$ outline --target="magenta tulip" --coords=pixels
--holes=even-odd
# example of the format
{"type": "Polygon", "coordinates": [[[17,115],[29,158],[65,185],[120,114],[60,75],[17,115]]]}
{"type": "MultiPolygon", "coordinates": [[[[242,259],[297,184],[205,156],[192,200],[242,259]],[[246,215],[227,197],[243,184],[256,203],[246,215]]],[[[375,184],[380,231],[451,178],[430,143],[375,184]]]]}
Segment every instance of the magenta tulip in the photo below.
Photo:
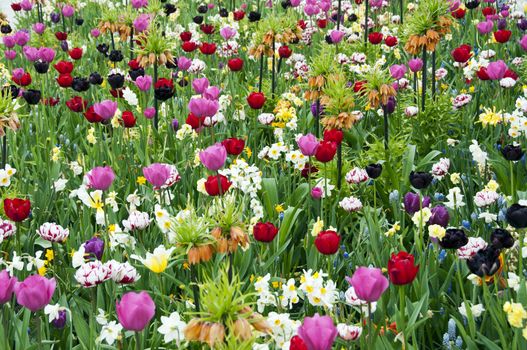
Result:
{"type": "Polygon", "coordinates": [[[524,51],[527,51],[527,34],[523,36],[519,42],[519,43],[521,47],[524,51]]]}
{"type": "Polygon", "coordinates": [[[11,300],[14,289],[17,282],[17,278],[15,277],[11,277],[8,272],[7,270],[4,270],[0,272],[0,304],[4,304],[10,301],[11,300]]]}
{"type": "Polygon", "coordinates": [[[95,113],[105,120],[109,120],[109,119],[113,118],[117,110],[118,105],[117,102],[115,102],[110,100],[106,100],[99,103],[95,103],[93,106],[94,110],[95,113]]]}
{"type": "Polygon", "coordinates": [[[319,143],[316,138],[313,134],[309,133],[309,134],[302,136],[298,139],[297,143],[302,154],[306,156],[314,156],[319,146],[319,143]]]}
{"type": "Polygon", "coordinates": [[[135,83],[139,90],[143,91],[147,91],[151,88],[153,79],[152,78],[151,76],[147,75],[143,76],[141,76],[137,77],[135,83]]]}
{"type": "Polygon", "coordinates": [[[298,330],[298,334],[302,339],[307,347],[308,350],[330,350],[338,333],[337,329],[334,324],[330,316],[321,316],[317,313],[312,317],[305,317],[303,323],[298,330]]]}
{"type": "Polygon", "coordinates": [[[227,152],[224,146],[220,143],[217,143],[211,146],[210,146],[203,151],[199,152],[199,157],[203,165],[208,169],[212,171],[216,171],[223,167],[227,157],[227,152]]]}
{"type": "Polygon", "coordinates": [[[50,63],[54,60],[56,53],[54,49],[46,47],[42,47],[38,49],[38,51],[39,59],[45,62],[50,63]]]}
{"type": "Polygon", "coordinates": [[[219,108],[219,103],[214,100],[210,100],[206,98],[194,98],[189,101],[188,105],[189,111],[197,117],[210,117],[214,116],[217,112],[219,108]]]}
{"type": "Polygon", "coordinates": [[[138,332],[143,330],[155,315],[155,304],[147,292],[143,291],[138,293],[130,292],[124,294],[121,300],[116,301],[116,311],[118,319],[121,324],[125,329],[138,332]]]}
{"type": "Polygon", "coordinates": [[[415,73],[421,70],[423,66],[423,62],[421,59],[417,58],[413,59],[411,59],[408,61],[408,65],[411,71],[415,73]]]}
{"type": "Polygon", "coordinates": [[[393,79],[399,80],[405,76],[407,70],[405,65],[399,65],[395,64],[389,67],[390,73],[393,79]]]}
{"type": "Polygon", "coordinates": [[[150,165],[150,166],[142,168],[144,176],[147,180],[151,184],[156,187],[160,187],[165,184],[166,180],[170,177],[171,171],[170,167],[166,164],[159,163],[155,163],[150,165]]]}
{"type": "Polygon", "coordinates": [[[150,22],[150,15],[148,14],[141,14],[133,21],[133,25],[137,32],[141,33],[142,32],[149,28],[150,22]]]}
{"type": "Polygon", "coordinates": [[[192,87],[197,94],[203,94],[209,86],[210,85],[209,80],[205,77],[201,78],[198,78],[193,80],[192,83],[192,87]]]}
{"type": "Polygon", "coordinates": [[[489,33],[492,32],[494,24],[492,21],[486,20],[488,21],[484,21],[477,24],[477,29],[480,34],[484,35],[489,33]]]}
{"type": "Polygon", "coordinates": [[[56,286],[56,282],[54,278],[48,279],[39,275],[31,275],[22,282],[17,282],[14,289],[17,301],[21,305],[34,312],[42,309],[47,305],[48,305],[54,293],[56,286]]]}
{"type": "Polygon", "coordinates": [[[334,44],[336,44],[342,41],[343,38],[345,33],[343,31],[339,30],[332,30],[330,34],[331,42],[334,44]]]}
{"type": "Polygon", "coordinates": [[[144,112],[144,116],[148,119],[152,119],[155,115],[155,111],[156,111],[154,107],[147,107],[144,112]]]}
{"type": "Polygon", "coordinates": [[[110,166],[103,167],[96,167],[89,171],[86,175],[87,180],[90,187],[99,190],[107,190],[111,185],[115,178],[115,174],[110,166]]]}
{"type": "Polygon", "coordinates": [[[387,288],[389,285],[388,279],[383,275],[381,269],[371,267],[359,267],[355,272],[351,278],[346,277],[346,280],[354,287],[357,297],[362,300],[369,302],[373,302],[377,301],[387,288]]]}
{"type": "Polygon", "coordinates": [[[507,66],[503,60],[499,60],[494,62],[489,63],[486,69],[487,74],[490,79],[493,80],[499,80],[503,78],[507,70],[507,66]]]}

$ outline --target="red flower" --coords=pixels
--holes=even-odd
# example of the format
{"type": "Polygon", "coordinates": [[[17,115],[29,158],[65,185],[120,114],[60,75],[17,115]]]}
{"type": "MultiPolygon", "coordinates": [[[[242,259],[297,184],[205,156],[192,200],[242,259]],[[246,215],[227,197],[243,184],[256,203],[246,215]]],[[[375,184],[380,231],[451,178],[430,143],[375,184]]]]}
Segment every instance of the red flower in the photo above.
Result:
{"type": "Polygon", "coordinates": [[[60,101],[60,99],[58,98],[48,97],[50,98],[44,98],[42,101],[43,104],[47,106],[51,106],[52,107],[57,105],[60,101]]]}
{"type": "Polygon", "coordinates": [[[466,63],[470,58],[472,56],[471,51],[471,47],[468,45],[462,45],[457,48],[451,51],[451,55],[455,62],[462,63],[466,63]]]}
{"type": "Polygon", "coordinates": [[[172,89],[174,88],[173,81],[172,79],[161,78],[154,84],[154,88],[156,89],[163,88],[167,88],[172,89]]]}
{"type": "Polygon", "coordinates": [[[135,59],[134,59],[130,61],[129,60],[128,65],[131,70],[136,70],[142,67],[140,66],[139,62],[135,59]]]}
{"type": "Polygon", "coordinates": [[[481,67],[476,73],[476,74],[480,80],[485,81],[490,79],[487,73],[486,68],[487,67],[481,67]]]}
{"type": "Polygon", "coordinates": [[[322,29],[326,28],[327,24],[327,20],[325,19],[320,19],[318,20],[317,21],[317,26],[321,29],[322,29]]]}
{"type": "Polygon", "coordinates": [[[518,74],[515,72],[509,69],[507,69],[504,75],[504,78],[511,78],[515,80],[519,79],[518,78],[518,74]]]}
{"type": "Polygon", "coordinates": [[[391,282],[396,285],[405,285],[411,283],[415,278],[419,270],[419,265],[415,266],[414,263],[414,257],[413,255],[403,251],[401,251],[396,255],[392,253],[390,260],[388,262],[388,272],[391,282]]]}
{"type": "Polygon", "coordinates": [[[306,163],[304,166],[304,167],[301,172],[301,176],[304,178],[308,178],[308,174],[309,176],[311,175],[317,172],[318,172],[318,168],[316,168],[316,166],[306,163]]]}
{"type": "Polygon", "coordinates": [[[232,58],[234,59],[230,59],[227,64],[230,70],[235,72],[243,69],[244,62],[243,59],[239,58],[232,58]]]}
{"type": "Polygon", "coordinates": [[[59,41],[62,41],[67,40],[68,36],[69,35],[65,32],[57,32],[56,31],[55,36],[59,41]]]}
{"type": "Polygon", "coordinates": [[[461,19],[465,17],[466,11],[466,10],[460,7],[455,11],[451,13],[453,17],[457,19],[461,19]]]}
{"type": "Polygon", "coordinates": [[[23,86],[27,86],[31,84],[32,80],[31,76],[30,74],[26,72],[19,78],[17,78],[13,77],[12,80],[18,85],[23,86]]]}
{"type": "Polygon", "coordinates": [[[245,12],[241,10],[236,10],[238,11],[234,11],[233,13],[234,17],[233,15],[234,20],[239,21],[243,19],[245,15],[245,12]]]}
{"type": "MultiPolygon", "coordinates": [[[[307,346],[303,340],[297,334],[290,339],[290,345],[289,350],[308,350],[307,346]]],[[[357,0],[355,1],[359,1],[361,0],[357,0]]]]}
{"type": "Polygon", "coordinates": [[[368,35],[368,39],[370,42],[370,43],[375,45],[381,43],[381,42],[383,39],[383,34],[379,32],[373,32],[368,35]]]}
{"type": "Polygon", "coordinates": [[[73,81],[73,77],[69,74],[60,74],[58,78],[56,80],[59,86],[63,88],[66,88],[71,87],[73,81]]]}
{"type": "Polygon", "coordinates": [[[502,43],[506,43],[510,38],[512,33],[510,30],[506,30],[502,29],[495,32],[494,33],[494,37],[497,42],[502,43]]]}
{"type": "Polygon", "coordinates": [[[66,100],[66,105],[71,111],[76,112],[78,113],[83,112],[86,110],[87,104],[88,102],[81,97],[79,96],[74,96],[74,97],[67,101],[66,100]]]}
{"type": "Polygon", "coordinates": [[[130,111],[124,111],[122,114],[122,121],[125,128],[131,128],[135,126],[136,124],[136,119],[132,112],[130,111]]]}
{"type": "Polygon", "coordinates": [[[191,40],[192,34],[191,32],[187,31],[180,33],[180,38],[183,42],[187,42],[191,40]]]}
{"type": "Polygon", "coordinates": [[[264,242],[269,243],[267,242],[272,242],[275,237],[278,233],[278,229],[275,225],[270,222],[264,222],[266,223],[258,222],[253,228],[253,233],[254,237],[257,241],[264,242]]]}
{"type": "Polygon", "coordinates": [[[252,109],[261,109],[264,105],[266,101],[265,95],[263,93],[259,92],[253,92],[247,97],[247,101],[249,105],[252,109]]]}
{"type": "Polygon", "coordinates": [[[482,9],[482,13],[485,17],[491,15],[495,15],[496,13],[496,9],[494,7],[490,7],[490,6],[482,9]]]}
{"type": "Polygon", "coordinates": [[[198,46],[197,45],[195,42],[187,41],[185,42],[183,42],[182,47],[183,51],[187,52],[191,52],[197,49],[198,46]]]}
{"type": "Polygon", "coordinates": [[[245,146],[245,141],[242,139],[233,138],[229,138],[227,139],[226,139],[221,142],[227,151],[228,155],[238,155],[242,153],[245,146]]]}
{"type": "Polygon", "coordinates": [[[114,98],[122,98],[123,96],[123,90],[121,89],[112,89],[111,88],[110,93],[114,98]]]}
{"type": "Polygon", "coordinates": [[[16,12],[20,11],[21,9],[21,4],[19,3],[12,3],[11,6],[12,10],[16,12]]]}
{"type": "Polygon", "coordinates": [[[325,130],[323,136],[324,141],[330,141],[335,143],[338,145],[342,142],[343,138],[343,133],[341,130],[333,129],[331,130],[325,130]]]}
{"type": "Polygon", "coordinates": [[[398,41],[396,37],[392,36],[388,36],[383,40],[385,40],[385,44],[389,47],[392,47],[397,45],[398,43],[398,41]]]}
{"type": "Polygon", "coordinates": [[[362,0],[355,0],[355,3],[358,5],[362,4],[362,0]]]}
{"type": "Polygon", "coordinates": [[[364,90],[364,85],[368,82],[365,80],[361,80],[363,81],[358,81],[354,83],[353,88],[354,92],[356,93],[360,92],[364,90]]]}
{"type": "Polygon", "coordinates": [[[305,30],[307,27],[307,23],[303,20],[302,19],[297,22],[297,26],[301,28],[303,30],[305,30]]]}
{"type": "Polygon", "coordinates": [[[214,33],[215,31],[215,29],[213,25],[209,24],[202,24],[200,27],[201,31],[206,34],[209,35],[214,33]]]}
{"type": "Polygon", "coordinates": [[[289,58],[292,54],[292,50],[286,45],[282,46],[278,49],[279,57],[283,59],[285,59],[289,58]]]}
{"type": "Polygon", "coordinates": [[[203,126],[204,118],[201,118],[196,116],[192,113],[189,113],[186,120],[186,124],[190,125],[192,128],[193,129],[195,130],[203,126]]]}
{"type": "Polygon", "coordinates": [[[322,254],[327,255],[331,255],[337,252],[339,248],[341,237],[335,231],[329,230],[327,231],[323,231],[319,233],[315,239],[314,243],[318,251],[322,254]]]}
{"type": "Polygon", "coordinates": [[[60,74],[69,74],[72,72],[74,67],[72,62],[62,61],[60,61],[54,65],[54,67],[59,73],[60,74]]]}
{"type": "Polygon", "coordinates": [[[78,59],[82,58],[83,52],[82,48],[73,48],[68,52],[70,57],[75,60],[80,60],[78,59]]]}
{"type": "Polygon", "coordinates": [[[29,216],[31,205],[30,200],[28,200],[17,198],[11,199],[7,197],[4,201],[4,211],[7,217],[11,220],[15,222],[20,222],[24,220],[29,216]]]}
{"type": "Polygon", "coordinates": [[[225,176],[221,175],[213,175],[208,177],[205,183],[205,189],[207,193],[211,196],[216,196],[220,195],[220,188],[219,184],[221,184],[221,193],[224,194],[230,188],[231,184],[225,176]],[[218,177],[220,181],[218,183],[218,177]]]}
{"type": "Polygon", "coordinates": [[[92,105],[84,112],[84,116],[88,122],[93,123],[97,123],[103,121],[103,118],[97,114],[95,113],[93,105],[92,105]]]}
{"type": "Polygon", "coordinates": [[[325,163],[331,161],[334,157],[336,153],[337,149],[337,145],[335,142],[327,141],[321,141],[317,150],[315,154],[315,158],[319,161],[325,163]]]}
{"type": "Polygon", "coordinates": [[[215,43],[211,43],[203,42],[199,48],[200,52],[206,55],[211,55],[215,53],[216,49],[216,45],[215,43]]]}

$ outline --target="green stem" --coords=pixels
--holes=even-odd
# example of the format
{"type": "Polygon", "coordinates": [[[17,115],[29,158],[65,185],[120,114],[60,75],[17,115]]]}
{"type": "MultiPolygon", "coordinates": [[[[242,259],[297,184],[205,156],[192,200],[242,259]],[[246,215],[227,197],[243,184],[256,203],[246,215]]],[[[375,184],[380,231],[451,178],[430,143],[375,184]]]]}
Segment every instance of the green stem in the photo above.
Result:
{"type": "Polygon", "coordinates": [[[400,327],[400,331],[402,334],[403,349],[407,349],[407,339],[405,331],[406,325],[406,321],[405,317],[406,307],[405,305],[406,301],[405,290],[404,285],[398,287],[399,293],[400,311],[400,321],[399,319],[400,327]]]}
{"type": "Polygon", "coordinates": [[[136,350],[140,350],[142,349],[141,342],[141,332],[135,332],[135,346],[136,350]]]}

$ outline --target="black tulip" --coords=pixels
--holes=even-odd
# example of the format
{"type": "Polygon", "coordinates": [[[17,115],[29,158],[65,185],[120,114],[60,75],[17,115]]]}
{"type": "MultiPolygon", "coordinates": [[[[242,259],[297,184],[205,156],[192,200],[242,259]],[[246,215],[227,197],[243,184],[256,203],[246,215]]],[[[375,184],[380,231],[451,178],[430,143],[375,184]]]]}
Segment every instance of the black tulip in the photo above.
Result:
{"type": "Polygon", "coordinates": [[[354,22],[357,21],[358,18],[356,14],[353,14],[349,15],[348,19],[350,22],[354,22]]]}
{"type": "Polygon", "coordinates": [[[199,14],[200,13],[203,14],[207,13],[208,9],[209,8],[205,5],[200,5],[197,10],[199,14]]]}
{"type": "Polygon", "coordinates": [[[248,16],[249,22],[256,22],[260,20],[261,18],[261,13],[256,11],[251,11],[248,16]]]}
{"type": "Polygon", "coordinates": [[[18,96],[20,92],[20,89],[15,85],[4,86],[0,91],[2,96],[5,96],[5,94],[9,94],[10,93],[12,99],[16,99],[18,96]]]}
{"type": "Polygon", "coordinates": [[[136,81],[136,79],[140,76],[144,76],[145,74],[144,68],[138,68],[140,69],[130,70],[129,72],[130,78],[133,80],[131,81],[136,81]]]}
{"type": "Polygon", "coordinates": [[[219,12],[220,17],[224,17],[222,18],[228,17],[228,10],[225,8],[221,8],[219,11],[219,12]]]}
{"type": "Polygon", "coordinates": [[[493,231],[490,238],[490,242],[493,247],[497,249],[510,248],[513,246],[515,241],[510,232],[504,229],[502,229],[498,228],[493,231]]]}
{"type": "Polygon", "coordinates": [[[154,94],[157,99],[161,101],[165,101],[169,99],[174,96],[174,92],[172,88],[168,87],[160,87],[154,89],[154,94]]]}
{"type": "Polygon", "coordinates": [[[116,74],[110,74],[107,79],[111,87],[115,90],[123,87],[124,83],[124,76],[118,73],[114,73],[116,74]]]}
{"type": "Polygon", "coordinates": [[[506,219],[508,223],[512,226],[516,228],[527,228],[527,207],[519,204],[513,204],[507,209],[506,214],[506,219]]]}
{"type": "Polygon", "coordinates": [[[100,85],[102,84],[104,80],[101,75],[97,72],[94,72],[90,74],[89,79],[90,84],[95,85],[100,85]]]}
{"type": "Polygon", "coordinates": [[[171,15],[171,14],[176,12],[176,10],[177,10],[175,5],[168,3],[164,5],[164,11],[166,15],[167,16],[171,15]]]}
{"type": "Polygon", "coordinates": [[[44,74],[48,72],[49,68],[49,63],[41,60],[38,60],[34,62],[34,67],[38,74],[44,74]]]}
{"type": "Polygon", "coordinates": [[[72,86],[71,86],[73,90],[79,92],[83,92],[88,90],[90,86],[88,79],[80,77],[74,77],[72,82],[72,86]]]}
{"type": "Polygon", "coordinates": [[[193,22],[197,24],[198,24],[198,25],[203,23],[203,16],[198,16],[200,15],[193,17],[193,22]]]}
{"type": "Polygon", "coordinates": [[[8,34],[12,32],[12,29],[10,25],[9,24],[5,24],[0,26],[0,32],[3,34],[8,34]]]}
{"type": "Polygon", "coordinates": [[[474,9],[478,7],[479,5],[479,1],[477,0],[472,0],[467,2],[466,3],[466,7],[469,9],[474,9]]]}
{"type": "Polygon", "coordinates": [[[433,178],[431,174],[424,172],[416,172],[412,171],[409,176],[410,182],[413,187],[417,189],[423,189],[429,186],[432,181],[433,178]]]}
{"type": "Polygon", "coordinates": [[[122,52],[119,50],[112,50],[109,55],[109,60],[112,62],[121,62],[124,58],[122,52]]]}
{"type": "Polygon", "coordinates": [[[330,35],[326,35],[325,38],[326,43],[331,44],[333,43],[330,35]]]}
{"type": "Polygon", "coordinates": [[[289,0],[285,0],[281,2],[281,5],[283,9],[286,9],[292,6],[291,1],[289,0]]]}
{"type": "Polygon", "coordinates": [[[467,261],[467,265],[470,271],[480,277],[492,276],[497,272],[500,267],[500,262],[499,258],[500,252],[499,250],[492,247],[493,246],[488,246],[487,248],[481,249],[467,261]]]}
{"type": "Polygon", "coordinates": [[[445,236],[441,239],[439,243],[442,248],[447,249],[458,249],[464,246],[468,243],[468,239],[463,229],[452,229],[446,229],[445,236]]]}
{"type": "Polygon", "coordinates": [[[188,85],[189,84],[188,81],[189,80],[187,80],[183,78],[184,79],[180,79],[178,82],[178,84],[180,87],[184,87],[188,85]]]}
{"type": "Polygon", "coordinates": [[[371,164],[367,166],[366,167],[366,171],[369,177],[373,179],[375,179],[379,177],[381,175],[382,171],[382,165],[380,164],[371,164]]]}
{"type": "Polygon", "coordinates": [[[177,61],[167,61],[165,64],[166,68],[171,69],[177,69],[178,67],[177,65],[177,61]]]}
{"type": "Polygon", "coordinates": [[[501,152],[505,159],[511,161],[517,161],[521,159],[523,157],[524,153],[520,146],[516,146],[511,144],[504,146],[501,150],[501,152]]]}
{"type": "Polygon", "coordinates": [[[97,46],[97,50],[102,54],[106,56],[108,52],[109,48],[109,46],[107,44],[103,43],[98,45],[97,46]]]}
{"type": "Polygon", "coordinates": [[[523,18],[521,19],[517,22],[517,26],[520,30],[525,31],[527,28],[527,19],[523,18]]]}
{"type": "Polygon", "coordinates": [[[82,26],[84,22],[84,19],[82,18],[79,18],[75,19],[75,22],[77,26],[82,26]]]}
{"type": "Polygon", "coordinates": [[[25,91],[24,91],[22,95],[24,99],[27,103],[31,105],[35,105],[39,103],[41,98],[41,92],[40,90],[30,89],[25,91]]]}

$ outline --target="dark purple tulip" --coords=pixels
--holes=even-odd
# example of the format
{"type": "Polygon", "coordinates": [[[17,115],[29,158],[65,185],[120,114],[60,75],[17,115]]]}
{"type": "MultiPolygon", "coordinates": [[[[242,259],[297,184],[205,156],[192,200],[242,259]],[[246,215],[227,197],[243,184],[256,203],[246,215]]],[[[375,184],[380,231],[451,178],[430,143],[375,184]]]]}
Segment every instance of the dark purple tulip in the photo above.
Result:
{"type": "MultiPolygon", "coordinates": [[[[409,193],[406,193],[403,200],[405,211],[410,215],[412,215],[420,210],[419,197],[419,195],[412,192],[407,192],[409,193]]],[[[430,197],[426,196],[425,195],[422,199],[422,207],[424,208],[429,206],[430,204],[430,197]]]]}
{"type": "Polygon", "coordinates": [[[66,52],[67,52],[69,48],[68,43],[66,40],[62,40],[60,45],[62,50],[66,52]]]}
{"type": "Polygon", "coordinates": [[[449,215],[448,210],[443,206],[439,205],[432,208],[431,211],[432,214],[428,222],[429,225],[437,224],[443,227],[447,227],[449,220],[449,215]]]}
{"type": "Polygon", "coordinates": [[[527,19],[523,18],[521,19],[517,22],[517,26],[520,30],[524,31],[527,30],[527,19]]]}
{"type": "Polygon", "coordinates": [[[498,20],[497,24],[497,28],[500,30],[502,30],[506,28],[507,27],[507,23],[506,19],[502,19],[498,20]]]}
{"type": "Polygon", "coordinates": [[[323,114],[323,106],[319,103],[315,102],[311,104],[311,112],[314,117],[318,117],[323,114]]]}
{"type": "Polygon", "coordinates": [[[98,260],[101,260],[104,250],[104,241],[96,237],[93,237],[93,238],[89,240],[84,243],[85,252],[87,255],[91,255],[95,256],[98,260]]]}
{"type": "Polygon", "coordinates": [[[67,315],[65,310],[59,310],[59,312],[58,317],[51,322],[54,327],[58,329],[62,329],[65,327],[66,323],[66,317],[67,315]]]}
{"type": "Polygon", "coordinates": [[[179,127],[179,123],[178,119],[174,118],[172,121],[172,127],[174,131],[177,131],[179,127]]]}
{"type": "Polygon", "coordinates": [[[388,101],[387,103],[384,107],[386,111],[388,114],[392,114],[395,110],[396,106],[396,99],[392,96],[390,96],[388,101]]]}
{"type": "Polygon", "coordinates": [[[54,23],[58,23],[60,20],[60,14],[58,13],[51,13],[50,16],[51,21],[54,23]]]}

